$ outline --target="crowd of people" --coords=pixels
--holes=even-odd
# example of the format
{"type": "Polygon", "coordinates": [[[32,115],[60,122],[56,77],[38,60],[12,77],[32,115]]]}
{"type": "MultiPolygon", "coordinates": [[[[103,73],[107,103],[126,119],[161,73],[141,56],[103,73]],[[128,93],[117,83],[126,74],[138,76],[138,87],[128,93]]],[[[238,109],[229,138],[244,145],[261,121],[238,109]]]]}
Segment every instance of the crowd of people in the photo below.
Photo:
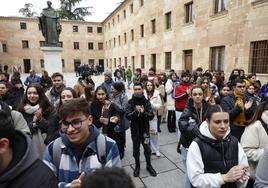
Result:
{"type": "Polygon", "coordinates": [[[24,185],[31,187],[105,187],[104,182],[111,185],[124,185],[128,187],[134,187],[129,176],[121,169],[121,161],[124,157],[126,146],[126,131],[130,128],[133,156],[135,160],[134,177],[138,177],[140,173],[140,145],[143,145],[146,164],[146,169],[153,178],[158,175],[151,163],[151,155],[161,156],[159,145],[163,124],[167,124],[168,134],[178,134],[178,146],[173,150],[183,157],[186,170],[184,181],[184,187],[264,187],[268,186],[267,169],[268,133],[268,83],[261,84],[255,74],[246,75],[244,71],[239,69],[234,69],[228,79],[223,72],[205,71],[200,67],[193,72],[183,71],[178,75],[174,70],[158,73],[154,68],[150,68],[148,73],[143,73],[140,68],[133,69],[119,66],[113,71],[104,71],[104,82],[97,86],[92,78],[93,72],[86,69],[78,73],[79,78],[74,86],[65,86],[63,74],[56,72],[49,76],[45,70],[40,78],[33,69],[23,83],[19,73],[14,73],[10,80],[8,72],[0,73],[0,187],[20,187],[24,185]],[[109,174],[109,181],[102,178],[105,173],[109,174]],[[132,92],[132,97],[128,98],[127,92],[132,92]],[[263,164],[258,165],[259,161],[263,164]]]}

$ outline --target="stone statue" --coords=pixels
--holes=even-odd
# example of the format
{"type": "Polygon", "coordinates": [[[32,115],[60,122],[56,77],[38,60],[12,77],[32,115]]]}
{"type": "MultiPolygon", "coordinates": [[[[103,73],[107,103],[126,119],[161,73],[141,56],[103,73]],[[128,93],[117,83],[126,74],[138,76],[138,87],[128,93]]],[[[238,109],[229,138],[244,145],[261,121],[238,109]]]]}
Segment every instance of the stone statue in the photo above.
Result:
{"type": "Polygon", "coordinates": [[[59,13],[53,8],[51,6],[52,2],[48,1],[47,2],[48,7],[43,9],[42,14],[41,12],[41,17],[39,17],[39,20],[41,28],[42,34],[45,38],[46,46],[58,46],[59,40],[59,35],[61,31],[61,26],[59,22],[59,13]]]}

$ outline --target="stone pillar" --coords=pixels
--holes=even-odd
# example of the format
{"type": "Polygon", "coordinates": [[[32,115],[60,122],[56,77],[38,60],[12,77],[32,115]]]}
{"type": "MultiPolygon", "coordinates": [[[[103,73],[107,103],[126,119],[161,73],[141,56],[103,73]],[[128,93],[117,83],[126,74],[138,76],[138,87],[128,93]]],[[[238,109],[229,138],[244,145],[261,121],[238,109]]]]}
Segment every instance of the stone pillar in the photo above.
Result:
{"type": "Polygon", "coordinates": [[[62,73],[62,61],[61,56],[62,48],[60,47],[41,47],[41,49],[44,53],[44,68],[48,73],[50,77],[54,72],[56,72],[62,73]]]}

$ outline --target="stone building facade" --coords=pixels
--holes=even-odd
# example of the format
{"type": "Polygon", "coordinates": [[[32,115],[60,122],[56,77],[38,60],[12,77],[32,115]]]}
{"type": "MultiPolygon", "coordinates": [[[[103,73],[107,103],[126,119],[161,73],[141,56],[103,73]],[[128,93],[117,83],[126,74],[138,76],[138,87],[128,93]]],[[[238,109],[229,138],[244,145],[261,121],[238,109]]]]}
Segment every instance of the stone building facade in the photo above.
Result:
{"type": "MultiPolygon", "coordinates": [[[[23,72],[27,72],[31,69],[35,69],[38,73],[43,68],[44,62],[43,57],[44,59],[43,53],[39,48],[44,45],[45,40],[40,31],[38,19],[36,18],[8,17],[0,17],[0,33],[2,53],[0,55],[0,64],[9,66],[11,70],[14,65],[23,72]]],[[[103,34],[101,23],[76,21],[69,21],[61,20],[62,31],[60,35],[60,44],[63,48],[62,55],[63,72],[70,72],[74,71],[74,64],[93,64],[104,63],[103,34]]]]}
{"type": "Polygon", "coordinates": [[[104,31],[105,57],[106,66],[111,67],[120,64],[125,66],[129,65],[147,70],[151,67],[155,67],[159,71],[166,71],[171,68],[179,71],[187,69],[191,71],[200,66],[204,69],[223,70],[228,74],[234,68],[238,68],[243,69],[247,72],[253,72],[258,73],[258,78],[262,79],[267,78],[268,68],[268,0],[201,0],[203,1],[183,0],[178,1],[170,0],[126,0],[108,17],[103,21],[104,31]]]}
{"type": "MultiPolygon", "coordinates": [[[[146,71],[151,67],[155,67],[157,71],[166,71],[171,68],[180,71],[187,69],[191,71],[200,66],[204,69],[222,70],[229,74],[233,68],[243,69],[247,72],[255,72],[261,80],[267,79],[268,67],[268,0],[204,0],[200,1],[188,0],[126,0],[101,23],[70,21],[61,21],[63,27],[60,39],[63,43],[63,57],[65,65],[64,72],[73,71],[75,62],[79,60],[82,64],[90,62],[94,59],[94,63],[103,62],[105,67],[114,69],[117,65],[139,67],[146,71]],[[87,26],[93,26],[94,33],[87,32],[87,26]],[[79,42],[79,50],[74,50],[74,42],[79,42]],[[90,42],[94,42],[94,50],[89,50],[90,42]],[[103,29],[102,33],[95,32],[98,27],[103,29]],[[74,26],[78,26],[78,32],[74,32],[74,26]],[[98,50],[98,43],[102,46],[103,50],[98,50]]],[[[0,64],[10,63],[23,65],[23,59],[30,58],[35,69],[41,69],[40,61],[42,55],[39,42],[43,40],[41,33],[38,29],[37,19],[15,18],[8,18],[0,17],[0,35],[2,46],[7,42],[7,54],[4,52],[0,54],[0,64]],[[22,48],[22,40],[29,40],[29,49],[22,48]],[[21,30],[19,24],[23,21],[27,23],[27,30],[21,30]]]]}

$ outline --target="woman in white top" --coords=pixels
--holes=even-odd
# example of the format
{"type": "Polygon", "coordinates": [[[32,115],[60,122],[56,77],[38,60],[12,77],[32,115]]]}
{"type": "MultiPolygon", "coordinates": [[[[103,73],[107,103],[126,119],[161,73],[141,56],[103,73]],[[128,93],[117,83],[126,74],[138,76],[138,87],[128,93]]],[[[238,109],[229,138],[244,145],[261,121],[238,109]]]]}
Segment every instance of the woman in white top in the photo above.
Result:
{"type": "Polygon", "coordinates": [[[244,132],[241,138],[241,144],[248,158],[250,168],[251,178],[248,187],[253,187],[253,185],[255,178],[256,169],[259,161],[264,152],[264,148],[268,145],[268,101],[265,101],[260,104],[257,108],[252,118],[248,123],[250,125],[246,126],[246,127],[244,132]]]}
{"type": "Polygon", "coordinates": [[[155,115],[153,120],[149,121],[150,127],[150,144],[152,152],[152,154],[156,154],[156,156],[160,157],[159,147],[158,140],[157,120],[157,111],[161,106],[161,100],[159,92],[156,89],[155,91],[155,87],[152,81],[147,81],[144,94],[145,98],[149,100],[151,104],[154,114],[155,115]]]}
{"type": "Polygon", "coordinates": [[[245,187],[250,174],[248,164],[247,157],[237,139],[230,134],[229,119],[229,114],[222,109],[220,105],[213,105],[208,108],[206,120],[200,126],[200,134],[191,144],[188,151],[187,160],[187,173],[192,186],[199,188],[215,188],[226,187],[230,188],[241,187],[245,187]]]}

